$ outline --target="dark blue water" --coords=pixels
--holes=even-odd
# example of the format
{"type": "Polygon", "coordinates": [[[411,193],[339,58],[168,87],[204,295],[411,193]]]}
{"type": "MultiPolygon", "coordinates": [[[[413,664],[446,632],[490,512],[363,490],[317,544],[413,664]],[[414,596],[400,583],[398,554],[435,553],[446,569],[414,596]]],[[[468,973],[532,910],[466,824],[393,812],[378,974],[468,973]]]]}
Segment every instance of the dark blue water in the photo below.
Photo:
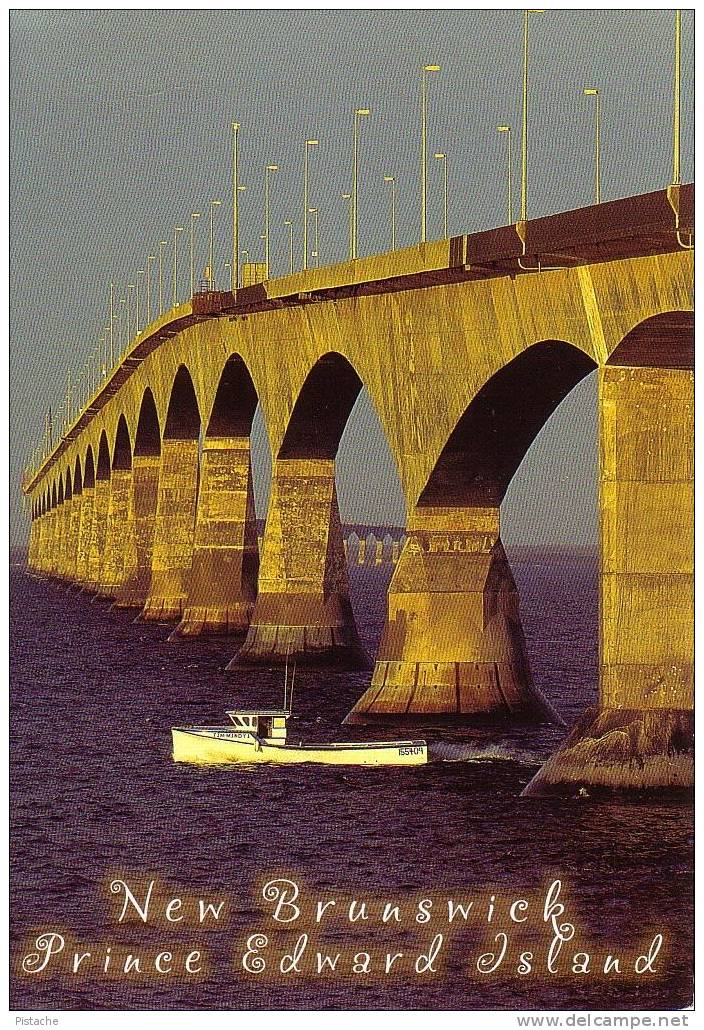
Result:
{"type": "MultiPolygon", "coordinates": [[[[691,1002],[692,912],[692,824],[690,807],[676,801],[584,799],[539,801],[519,798],[522,788],[565,733],[556,727],[454,729],[413,727],[410,732],[432,740],[433,764],[409,769],[294,767],[211,769],[177,766],[170,761],[170,725],[221,721],[226,707],[281,703],[280,671],[223,673],[234,644],[168,643],[166,626],[133,624],[131,617],[24,574],[17,566],[12,570],[11,839],[11,938],[15,960],[23,958],[39,931],[56,930],[98,955],[97,944],[130,945],[135,952],[207,950],[210,971],[195,981],[172,977],[85,975],[13,975],[11,1004],[21,1009],[274,1009],[677,1008],[691,1002]],[[435,975],[245,975],[240,960],[248,934],[264,930],[280,952],[308,928],[316,950],[386,950],[416,956],[436,933],[405,920],[400,927],[332,922],[327,933],[297,924],[276,936],[258,893],[264,876],[280,873],[298,881],[308,895],[405,901],[430,896],[520,898],[561,877],[568,910],[597,957],[609,951],[633,952],[661,929],[665,939],[654,976],[517,974],[514,967],[485,977],[471,970],[495,929],[477,921],[443,943],[441,967],[435,975]],[[206,931],[188,923],[118,926],[108,882],[118,872],[133,885],[151,875],[180,894],[228,901],[219,924],[206,931]]],[[[530,657],[537,682],[569,724],[596,696],[596,565],[591,557],[524,554],[513,561],[530,657]]],[[[366,686],[369,673],[298,672],[292,738],[328,740],[353,736],[339,724],[366,686]]],[[[353,599],[361,635],[373,654],[383,623],[387,569],[353,569],[353,599]]]]}

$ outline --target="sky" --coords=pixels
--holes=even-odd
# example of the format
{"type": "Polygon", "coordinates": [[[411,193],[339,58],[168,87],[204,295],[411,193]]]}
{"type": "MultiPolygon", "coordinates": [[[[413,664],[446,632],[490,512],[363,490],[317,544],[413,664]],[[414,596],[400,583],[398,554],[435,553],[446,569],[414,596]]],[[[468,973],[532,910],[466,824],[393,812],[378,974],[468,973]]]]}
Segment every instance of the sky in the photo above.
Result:
{"type": "MultiPolygon", "coordinates": [[[[85,365],[106,322],[109,282],[118,283],[118,297],[162,239],[172,239],[174,225],[188,224],[191,211],[203,211],[197,239],[197,265],[206,263],[206,217],[211,199],[224,201],[215,213],[215,270],[224,282],[230,223],[230,123],[240,121],[241,247],[261,259],[263,168],[278,163],[271,194],[272,275],[285,273],[289,257],[285,219],[293,220],[300,250],[303,140],[321,140],[311,157],[310,204],[320,209],[320,263],[332,263],[347,255],[347,210],[341,194],[349,190],[353,109],[371,107],[360,138],[359,254],[389,249],[388,174],[397,182],[397,247],[417,241],[419,216],[419,83],[422,64],[442,66],[429,82],[429,150],[448,153],[450,234],[482,230],[505,222],[505,138],[495,131],[501,122],[513,125],[514,167],[519,162],[522,55],[521,11],[310,11],[53,11],[23,10],[10,12],[10,223],[11,531],[14,544],[27,534],[18,484],[21,469],[42,437],[46,408],[62,403],[69,367],[75,377],[85,365]]],[[[599,87],[602,98],[602,200],[664,188],[672,177],[672,102],[674,18],[673,11],[548,11],[531,17],[528,215],[534,217],[589,204],[593,195],[593,99],[582,96],[583,87],[599,87]]],[[[508,543],[593,544],[596,540],[596,391],[594,374],[577,386],[545,426],[514,478],[502,508],[503,534],[508,543]]],[[[406,513],[395,469],[369,397],[363,393],[349,421],[338,455],[338,488],[343,521],[402,524],[406,513]]],[[[693,14],[683,12],[682,181],[692,181],[693,14]]],[[[270,464],[265,431],[259,421],[253,435],[257,514],[265,515],[270,464]]],[[[442,185],[439,162],[429,166],[429,239],[442,236],[442,185]]],[[[186,298],[188,262],[183,248],[181,295],[186,298]]]]}

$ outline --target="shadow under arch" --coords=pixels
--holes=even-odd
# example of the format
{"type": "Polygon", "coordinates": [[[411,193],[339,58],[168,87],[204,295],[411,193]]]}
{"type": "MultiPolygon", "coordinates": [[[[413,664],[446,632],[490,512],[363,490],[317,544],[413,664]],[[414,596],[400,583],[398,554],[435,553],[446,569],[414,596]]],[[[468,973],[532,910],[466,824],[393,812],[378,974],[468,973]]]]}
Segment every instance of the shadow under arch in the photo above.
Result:
{"type": "Polygon", "coordinates": [[[157,410],[151,387],[146,387],[142,397],[135,436],[134,456],[159,456],[161,452],[161,432],[157,410]]]}
{"type": "Polygon", "coordinates": [[[104,428],[101,433],[99,441],[98,458],[96,469],[96,481],[100,481],[109,480],[111,469],[110,451],[106,432],[104,428]]]}
{"type": "Polygon", "coordinates": [[[221,372],[202,442],[195,535],[192,562],[186,578],[187,599],[184,603],[181,621],[170,638],[176,640],[184,637],[235,634],[247,631],[256,596],[259,561],[255,512],[250,440],[258,396],[251,375],[242,357],[236,353],[229,356],[221,372]]]}
{"type": "Polygon", "coordinates": [[[112,463],[112,470],[127,471],[131,470],[132,466],[132,449],[129,432],[125,416],[121,413],[118,423],[116,431],[112,463]]]}
{"type": "Polygon", "coordinates": [[[513,477],[527,451],[548,419],[576,384],[596,368],[596,364],[587,354],[570,344],[555,339],[536,343],[503,367],[488,380],[469,404],[444,447],[430,477],[417,502],[417,507],[496,507],[500,504],[513,477]]]}
{"type": "Polygon", "coordinates": [[[518,467],[543,425],[572,388],[597,367],[587,354],[565,341],[549,340],[537,342],[496,372],[477,392],[452,431],[409,518],[408,536],[389,588],[389,610],[371,686],[345,720],[356,723],[404,719],[499,717],[513,721],[532,719],[563,721],[533,684],[519,614],[518,594],[500,536],[499,506],[518,467]]]}
{"type": "Polygon", "coordinates": [[[180,365],[176,373],[170,395],[164,430],[164,439],[182,440],[197,439],[200,433],[201,423],[201,418],[194,386],[191,375],[185,365],[180,365]]]}
{"type": "Polygon", "coordinates": [[[348,360],[338,352],[330,352],[319,359],[310,371],[296,400],[278,457],[284,459],[301,458],[334,460],[344,430],[351,412],[363,385],[361,378],[348,360]]]}
{"type": "Polygon", "coordinates": [[[694,369],[694,316],[692,311],[675,310],[648,318],[638,324],[626,334],[609,357],[606,364],[610,366],[631,367],[645,367],[687,370],[694,369]]]}
{"type": "Polygon", "coordinates": [[[92,446],[89,445],[86,451],[84,462],[84,466],[83,485],[84,489],[93,489],[95,486],[95,466],[92,446]]]}
{"type": "Polygon", "coordinates": [[[83,484],[83,479],[80,458],[77,454],[74,466],[73,483],[73,495],[82,494],[83,484]]]}

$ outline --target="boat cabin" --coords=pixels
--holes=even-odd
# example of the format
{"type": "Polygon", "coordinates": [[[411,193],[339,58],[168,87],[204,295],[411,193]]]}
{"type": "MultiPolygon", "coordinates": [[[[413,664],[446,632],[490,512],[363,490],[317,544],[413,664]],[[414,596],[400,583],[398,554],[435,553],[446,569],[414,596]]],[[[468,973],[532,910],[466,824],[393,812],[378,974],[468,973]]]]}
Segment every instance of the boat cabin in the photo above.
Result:
{"type": "Polygon", "coordinates": [[[287,722],[289,712],[281,710],[239,710],[226,713],[237,730],[245,734],[252,735],[265,742],[282,744],[286,744],[287,722]]]}

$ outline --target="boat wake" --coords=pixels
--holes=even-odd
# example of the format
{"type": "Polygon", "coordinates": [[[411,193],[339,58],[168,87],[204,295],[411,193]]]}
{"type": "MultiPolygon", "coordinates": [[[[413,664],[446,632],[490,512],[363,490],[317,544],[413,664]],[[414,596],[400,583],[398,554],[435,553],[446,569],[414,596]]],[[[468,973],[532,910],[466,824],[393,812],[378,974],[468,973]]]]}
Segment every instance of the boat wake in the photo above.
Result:
{"type": "Polygon", "coordinates": [[[445,741],[428,741],[428,757],[430,762],[495,762],[500,761],[513,762],[521,765],[539,767],[545,760],[545,756],[534,752],[502,744],[473,745],[464,743],[456,743],[445,741]]]}

